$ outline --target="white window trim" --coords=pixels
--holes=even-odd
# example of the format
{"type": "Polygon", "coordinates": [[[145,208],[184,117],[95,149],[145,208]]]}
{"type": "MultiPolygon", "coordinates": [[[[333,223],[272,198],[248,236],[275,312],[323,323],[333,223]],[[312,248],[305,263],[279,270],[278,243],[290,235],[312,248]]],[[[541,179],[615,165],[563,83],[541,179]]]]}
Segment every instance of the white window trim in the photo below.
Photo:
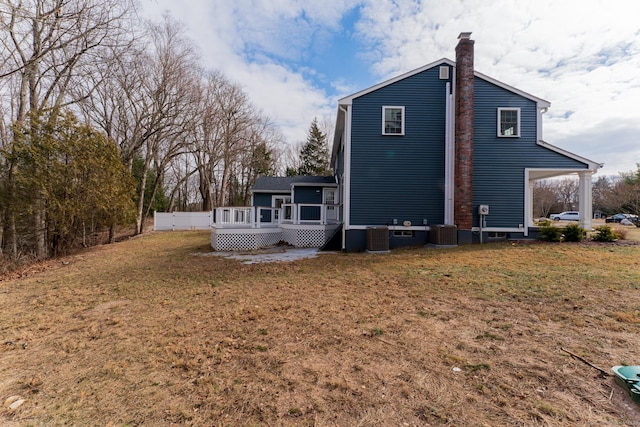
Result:
{"type": "MultiPolygon", "coordinates": [[[[287,204],[291,204],[292,199],[292,195],[272,195],[272,207],[275,208],[277,200],[282,200],[282,205],[287,204]]],[[[279,222],[281,220],[278,209],[273,212],[273,216],[272,220],[275,220],[279,222]]],[[[286,216],[284,212],[283,211],[283,216],[286,216]]]]}
{"type": "Polygon", "coordinates": [[[290,195],[272,195],[272,203],[271,207],[276,207],[276,202],[278,199],[282,199],[282,204],[290,204],[292,199],[290,195]]]}
{"type": "Polygon", "coordinates": [[[389,136],[403,136],[405,133],[405,106],[382,106],[382,126],[381,124],[382,131],[382,135],[389,136]],[[400,109],[402,114],[401,127],[401,133],[385,133],[385,113],[386,109],[400,109]]]}
{"type": "Polygon", "coordinates": [[[501,107],[503,108],[498,108],[497,119],[497,136],[501,138],[517,138],[521,136],[521,108],[501,107]],[[511,135],[501,135],[501,111],[517,111],[517,134],[511,135]]]}
{"type": "Polygon", "coordinates": [[[324,189],[323,187],[322,203],[324,204],[328,204],[327,201],[328,194],[326,193],[333,192],[334,194],[334,205],[338,205],[339,204],[338,195],[338,189],[334,187],[325,187],[324,189]]]}

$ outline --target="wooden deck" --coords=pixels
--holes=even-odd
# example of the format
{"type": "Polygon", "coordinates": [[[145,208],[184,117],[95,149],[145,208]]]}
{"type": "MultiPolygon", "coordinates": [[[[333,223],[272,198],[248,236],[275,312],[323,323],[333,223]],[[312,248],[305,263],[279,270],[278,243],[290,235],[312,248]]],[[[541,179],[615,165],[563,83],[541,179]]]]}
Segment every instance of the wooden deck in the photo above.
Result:
{"type": "Polygon", "coordinates": [[[264,207],[230,207],[216,208],[214,212],[214,222],[211,232],[211,247],[217,251],[229,251],[254,250],[274,246],[280,243],[285,243],[295,247],[322,247],[339,226],[337,205],[297,204],[287,204],[280,208],[264,207]]]}

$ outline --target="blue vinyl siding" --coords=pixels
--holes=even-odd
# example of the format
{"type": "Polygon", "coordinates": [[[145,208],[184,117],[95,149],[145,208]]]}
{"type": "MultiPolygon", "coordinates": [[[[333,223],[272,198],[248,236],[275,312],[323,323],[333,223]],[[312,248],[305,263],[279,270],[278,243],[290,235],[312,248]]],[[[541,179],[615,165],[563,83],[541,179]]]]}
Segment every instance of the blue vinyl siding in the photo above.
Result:
{"type": "MultiPolygon", "coordinates": [[[[273,193],[254,193],[253,198],[253,206],[271,207],[272,205],[272,199],[273,193]]],[[[286,195],[288,194],[283,194],[286,195]]]]}
{"type": "MultiPolygon", "coordinates": [[[[324,186],[295,186],[294,191],[294,198],[293,203],[306,204],[322,204],[323,190],[324,186]]],[[[272,207],[272,198],[274,195],[285,196],[290,196],[291,194],[287,192],[273,192],[269,193],[254,193],[253,204],[255,206],[272,207]]],[[[319,221],[321,217],[321,208],[318,206],[302,206],[300,214],[301,220],[314,221],[319,221]]],[[[271,211],[264,211],[261,213],[263,222],[267,222],[271,221],[271,211]]]]}
{"type": "Polygon", "coordinates": [[[301,206],[300,211],[300,220],[305,221],[320,221],[321,217],[321,208],[318,206],[301,206]]]}
{"type": "MultiPolygon", "coordinates": [[[[423,226],[425,219],[429,225],[444,223],[444,180],[446,85],[450,80],[439,80],[439,67],[442,63],[352,99],[351,113],[349,223],[354,226],[392,225],[410,221],[412,226],[423,226]],[[404,135],[382,135],[382,106],[404,107],[404,135]]],[[[490,214],[486,217],[487,227],[519,229],[520,225],[525,226],[525,168],[572,170],[578,171],[588,169],[589,165],[537,144],[538,112],[536,100],[509,90],[480,77],[475,77],[473,188],[474,208],[474,227],[479,226],[478,204],[490,205],[490,214]],[[516,108],[520,110],[519,137],[498,137],[498,108],[516,108]]],[[[366,242],[366,230],[346,229],[345,244],[347,250],[363,249],[366,242]]],[[[415,243],[426,237],[423,231],[408,240],[394,239],[391,246],[415,243]]],[[[345,167],[343,151],[339,149],[336,164],[336,172],[339,180],[345,167]]]]}
{"type": "MultiPolygon", "coordinates": [[[[487,216],[487,227],[504,227],[515,228],[524,223],[524,168],[563,168],[586,169],[587,165],[537,145],[536,134],[537,107],[535,102],[477,77],[474,81],[474,156],[473,189],[474,206],[476,210],[479,204],[489,204],[491,213],[487,216]],[[521,137],[497,137],[498,107],[520,108],[521,137]]],[[[479,217],[474,214],[474,227],[479,225],[479,217]]]]}
{"type": "Polygon", "coordinates": [[[294,198],[293,203],[310,204],[322,204],[322,186],[295,186],[294,191],[294,198]]]}
{"type": "Polygon", "coordinates": [[[347,252],[364,251],[366,247],[366,230],[353,229],[351,230],[345,230],[345,249],[347,252]]]}
{"type": "Polygon", "coordinates": [[[439,65],[354,99],[353,104],[351,134],[351,173],[350,224],[355,225],[378,225],[391,224],[394,218],[401,224],[405,221],[411,221],[413,225],[422,225],[424,219],[431,223],[442,223],[444,210],[444,156],[446,80],[439,80],[439,65]],[[382,135],[382,106],[405,106],[405,136],[382,135]]]}
{"type": "MultiPolygon", "coordinates": [[[[319,186],[296,186],[294,189],[294,203],[305,204],[322,204],[322,198],[323,188],[319,186]]],[[[301,206],[300,211],[300,220],[307,221],[319,221],[321,217],[321,208],[318,206],[301,206]]]]}
{"type": "MultiPolygon", "coordinates": [[[[428,236],[427,231],[422,231],[414,230],[414,237],[401,237],[393,236],[393,231],[389,230],[389,248],[392,249],[409,246],[413,246],[426,245],[428,242],[428,236]]],[[[365,251],[367,242],[367,230],[353,229],[346,232],[345,250],[349,252],[365,251]]]]}
{"type": "MultiPolygon", "coordinates": [[[[254,193],[253,198],[253,206],[268,207],[272,207],[272,196],[277,195],[286,196],[291,194],[289,193],[279,193],[276,192],[272,193],[254,193]]],[[[272,218],[271,211],[260,211],[259,215],[261,216],[261,222],[271,222],[272,218]]]]}

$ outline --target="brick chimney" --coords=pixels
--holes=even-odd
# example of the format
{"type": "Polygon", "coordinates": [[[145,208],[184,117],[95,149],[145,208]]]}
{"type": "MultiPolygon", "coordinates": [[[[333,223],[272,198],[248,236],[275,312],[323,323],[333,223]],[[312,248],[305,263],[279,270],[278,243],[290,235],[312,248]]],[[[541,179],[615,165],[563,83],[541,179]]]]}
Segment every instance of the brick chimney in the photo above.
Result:
{"type": "MultiPolygon", "coordinates": [[[[454,221],[459,230],[466,230],[471,231],[473,223],[473,194],[472,189],[473,179],[473,144],[474,122],[474,41],[470,39],[471,32],[463,32],[458,37],[459,41],[456,47],[455,106],[455,176],[454,181],[455,185],[454,200],[454,221]]],[[[459,234],[459,239],[463,236],[459,234]]]]}

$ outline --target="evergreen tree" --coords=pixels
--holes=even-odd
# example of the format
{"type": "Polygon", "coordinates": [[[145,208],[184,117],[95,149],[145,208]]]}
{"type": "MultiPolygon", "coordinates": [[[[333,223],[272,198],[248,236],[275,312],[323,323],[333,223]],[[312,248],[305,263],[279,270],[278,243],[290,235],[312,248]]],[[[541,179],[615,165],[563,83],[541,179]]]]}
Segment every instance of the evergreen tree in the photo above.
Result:
{"type": "MultiPolygon", "coordinates": [[[[30,124],[15,127],[15,138],[9,158],[14,165],[13,195],[20,200],[19,210],[32,215],[38,208],[43,211],[43,233],[46,245],[46,255],[58,255],[70,249],[82,238],[83,244],[87,235],[106,227],[129,222],[133,219],[134,209],[133,198],[134,180],[121,161],[116,145],[104,135],[85,125],[80,124],[71,112],[43,118],[35,116],[30,118],[30,124]]],[[[25,239],[30,240],[28,235],[22,234],[25,239]]]]}
{"type": "Polygon", "coordinates": [[[299,168],[291,167],[292,166],[287,166],[285,173],[286,176],[289,177],[295,176],[299,175],[299,168]]]}
{"type": "Polygon", "coordinates": [[[300,165],[298,169],[298,175],[311,175],[320,176],[331,175],[330,164],[330,156],[327,141],[327,135],[322,132],[318,127],[317,118],[314,118],[309,129],[306,142],[302,147],[300,153],[300,165]]]}

